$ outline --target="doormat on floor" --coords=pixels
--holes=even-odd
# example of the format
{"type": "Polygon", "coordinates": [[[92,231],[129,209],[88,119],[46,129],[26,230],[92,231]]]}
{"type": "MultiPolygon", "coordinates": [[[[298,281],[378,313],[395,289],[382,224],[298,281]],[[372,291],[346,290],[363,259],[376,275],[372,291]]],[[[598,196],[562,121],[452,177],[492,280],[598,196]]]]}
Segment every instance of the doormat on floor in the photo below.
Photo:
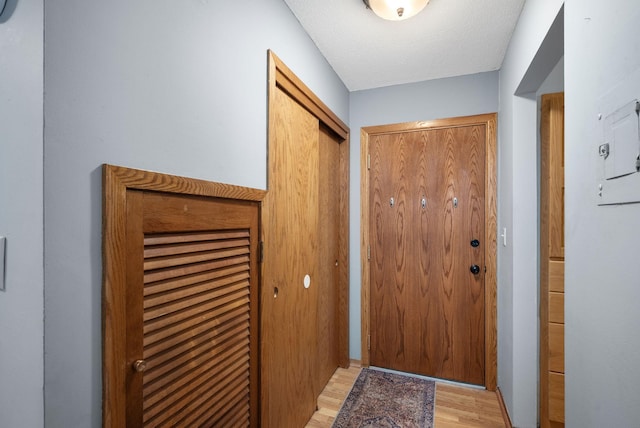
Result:
{"type": "Polygon", "coordinates": [[[435,381],[380,371],[367,368],[363,368],[347,398],[343,404],[332,426],[334,428],[433,428],[435,381]]]}

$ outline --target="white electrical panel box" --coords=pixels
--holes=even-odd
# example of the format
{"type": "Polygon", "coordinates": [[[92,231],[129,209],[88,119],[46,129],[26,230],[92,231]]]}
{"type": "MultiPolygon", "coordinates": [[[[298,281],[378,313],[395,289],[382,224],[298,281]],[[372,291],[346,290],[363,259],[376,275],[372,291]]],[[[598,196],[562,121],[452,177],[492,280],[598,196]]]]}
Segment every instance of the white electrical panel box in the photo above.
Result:
{"type": "Polygon", "coordinates": [[[592,155],[599,156],[600,174],[597,185],[599,205],[640,203],[640,68],[621,81],[621,82],[600,100],[598,119],[600,131],[600,137],[592,155]]]}
{"type": "Polygon", "coordinates": [[[601,155],[604,159],[605,167],[605,179],[609,180],[638,172],[638,156],[640,153],[640,139],[639,130],[640,118],[638,113],[640,113],[640,102],[634,100],[606,117],[604,120],[605,132],[605,147],[600,150],[601,155]]]}

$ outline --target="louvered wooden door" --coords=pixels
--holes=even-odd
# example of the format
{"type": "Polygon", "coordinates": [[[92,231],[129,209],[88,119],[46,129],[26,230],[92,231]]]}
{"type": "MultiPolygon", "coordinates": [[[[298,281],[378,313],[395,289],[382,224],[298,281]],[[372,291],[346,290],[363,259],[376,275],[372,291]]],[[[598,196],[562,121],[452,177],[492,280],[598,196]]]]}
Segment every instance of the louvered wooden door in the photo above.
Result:
{"type": "Polygon", "coordinates": [[[258,290],[257,261],[259,208],[255,203],[222,199],[173,195],[156,192],[127,191],[127,282],[126,299],[126,361],[122,361],[127,373],[127,426],[208,427],[257,427],[258,290]]]}
{"type": "Polygon", "coordinates": [[[371,231],[370,364],[377,366],[475,384],[485,383],[485,243],[485,124],[438,129],[384,134],[374,137],[370,143],[371,174],[370,185],[371,216],[374,224],[371,231]]]}

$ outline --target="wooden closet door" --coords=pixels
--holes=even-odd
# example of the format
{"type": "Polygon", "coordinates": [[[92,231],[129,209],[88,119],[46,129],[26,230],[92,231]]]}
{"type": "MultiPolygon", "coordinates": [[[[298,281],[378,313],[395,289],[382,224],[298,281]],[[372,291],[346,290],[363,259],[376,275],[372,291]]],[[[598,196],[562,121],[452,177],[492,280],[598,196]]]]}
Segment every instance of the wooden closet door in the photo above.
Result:
{"type": "Polygon", "coordinates": [[[319,211],[319,121],[279,88],[274,93],[275,110],[274,137],[270,142],[269,190],[265,199],[264,224],[264,260],[263,267],[265,288],[263,294],[263,383],[267,396],[263,397],[264,427],[300,427],[305,425],[315,410],[318,385],[318,294],[320,285],[318,256],[320,252],[318,225],[319,211]],[[304,286],[308,277],[308,289],[304,286]]]}
{"type": "Polygon", "coordinates": [[[429,296],[421,292],[418,271],[420,267],[419,241],[414,237],[421,232],[421,200],[425,194],[420,178],[424,173],[424,144],[418,133],[378,135],[370,145],[372,174],[371,185],[371,217],[375,225],[371,249],[372,282],[371,291],[371,365],[417,373],[425,370],[421,369],[421,345],[423,336],[421,315],[430,305],[429,296]]]}
{"type": "Polygon", "coordinates": [[[262,341],[261,354],[261,424],[266,428],[295,427],[304,426],[316,410],[318,396],[338,366],[347,367],[349,363],[348,344],[348,304],[349,286],[348,253],[349,155],[348,128],[273,52],[269,52],[269,126],[267,194],[264,200],[263,217],[264,257],[262,265],[261,328],[262,341]]]}
{"type": "Polygon", "coordinates": [[[564,93],[542,95],[541,124],[541,215],[540,248],[541,257],[540,266],[541,273],[540,288],[540,425],[544,428],[557,428],[564,427],[564,270],[564,93]]]}
{"type": "Polygon", "coordinates": [[[257,262],[259,209],[255,203],[175,195],[153,192],[127,191],[127,218],[126,361],[122,361],[126,371],[127,426],[176,426],[235,427],[258,426],[258,269],[257,262]]]}
{"type": "Polygon", "coordinates": [[[318,364],[315,396],[319,396],[327,383],[331,378],[339,364],[339,333],[338,310],[340,306],[339,291],[339,276],[340,252],[339,239],[342,231],[340,227],[340,202],[341,196],[340,169],[340,156],[339,143],[336,136],[326,127],[320,126],[319,133],[318,231],[318,258],[319,280],[316,284],[318,288],[317,336],[318,364]]]}

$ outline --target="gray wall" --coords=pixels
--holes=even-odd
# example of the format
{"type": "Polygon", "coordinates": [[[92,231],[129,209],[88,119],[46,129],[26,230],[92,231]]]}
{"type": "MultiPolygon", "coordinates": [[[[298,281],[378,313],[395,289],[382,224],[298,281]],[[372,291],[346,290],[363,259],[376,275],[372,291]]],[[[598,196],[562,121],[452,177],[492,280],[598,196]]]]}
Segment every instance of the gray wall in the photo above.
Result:
{"type": "Polygon", "coordinates": [[[360,131],[361,127],[489,113],[498,112],[498,71],[448,78],[362,91],[352,92],[350,98],[350,119],[351,139],[350,170],[350,249],[350,352],[351,358],[361,359],[361,306],[360,201],[360,131]]]}
{"type": "Polygon", "coordinates": [[[175,2],[153,0],[96,2],[61,0],[46,3],[45,82],[45,315],[45,414],[48,427],[97,427],[101,425],[101,163],[107,163],[259,188],[266,188],[267,84],[267,49],[271,48],[343,121],[349,122],[349,94],[282,0],[220,2],[207,0],[175,2]]]}
{"type": "MultiPolygon", "coordinates": [[[[566,336],[566,409],[567,427],[636,427],[640,422],[640,278],[639,270],[640,204],[598,207],[597,185],[601,167],[597,150],[600,140],[601,124],[597,119],[601,97],[640,68],[640,45],[638,37],[638,24],[640,20],[640,3],[636,0],[617,0],[610,2],[591,0],[567,0],[565,8],[566,48],[565,63],[566,77],[565,85],[566,133],[565,163],[566,187],[566,298],[565,302],[566,336]]],[[[640,84],[637,75],[633,80],[634,90],[625,90],[617,100],[620,105],[640,98],[640,84]]],[[[640,190],[640,174],[634,174],[627,184],[640,190]]]]}
{"type": "Polygon", "coordinates": [[[7,236],[6,273],[6,292],[0,292],[0,427],[38,427],[43,425],[43,212],[42,204],[43,190],[42,180],[43,128],[43,0],[9,0],[0,22],[0,236],[7,236]]]}
{"type": "Polygon", "coordinates": [[[564,55],[557,63],[536,92],[537,97],[540,98],[541,95],[546,94],[555,93],[564,91],[564,55]]]}
{"type": "Polygon", "coordinates": [[[528,428],[537,426],[538,400],[538,294],[539,257],[538,246],[538,171],[536,160],[538,156],[538,113],[536,92],[557,63],[562,53],[562,31],[550,32],[563,3],[561,0],[529,0],[525,4],[508,49],[500,74],[499,149],[499,190],[498,227],[501,234],[504,227],[507,231],[507,245],[498,244],[498,382],[514,426],[528,428]]]}

